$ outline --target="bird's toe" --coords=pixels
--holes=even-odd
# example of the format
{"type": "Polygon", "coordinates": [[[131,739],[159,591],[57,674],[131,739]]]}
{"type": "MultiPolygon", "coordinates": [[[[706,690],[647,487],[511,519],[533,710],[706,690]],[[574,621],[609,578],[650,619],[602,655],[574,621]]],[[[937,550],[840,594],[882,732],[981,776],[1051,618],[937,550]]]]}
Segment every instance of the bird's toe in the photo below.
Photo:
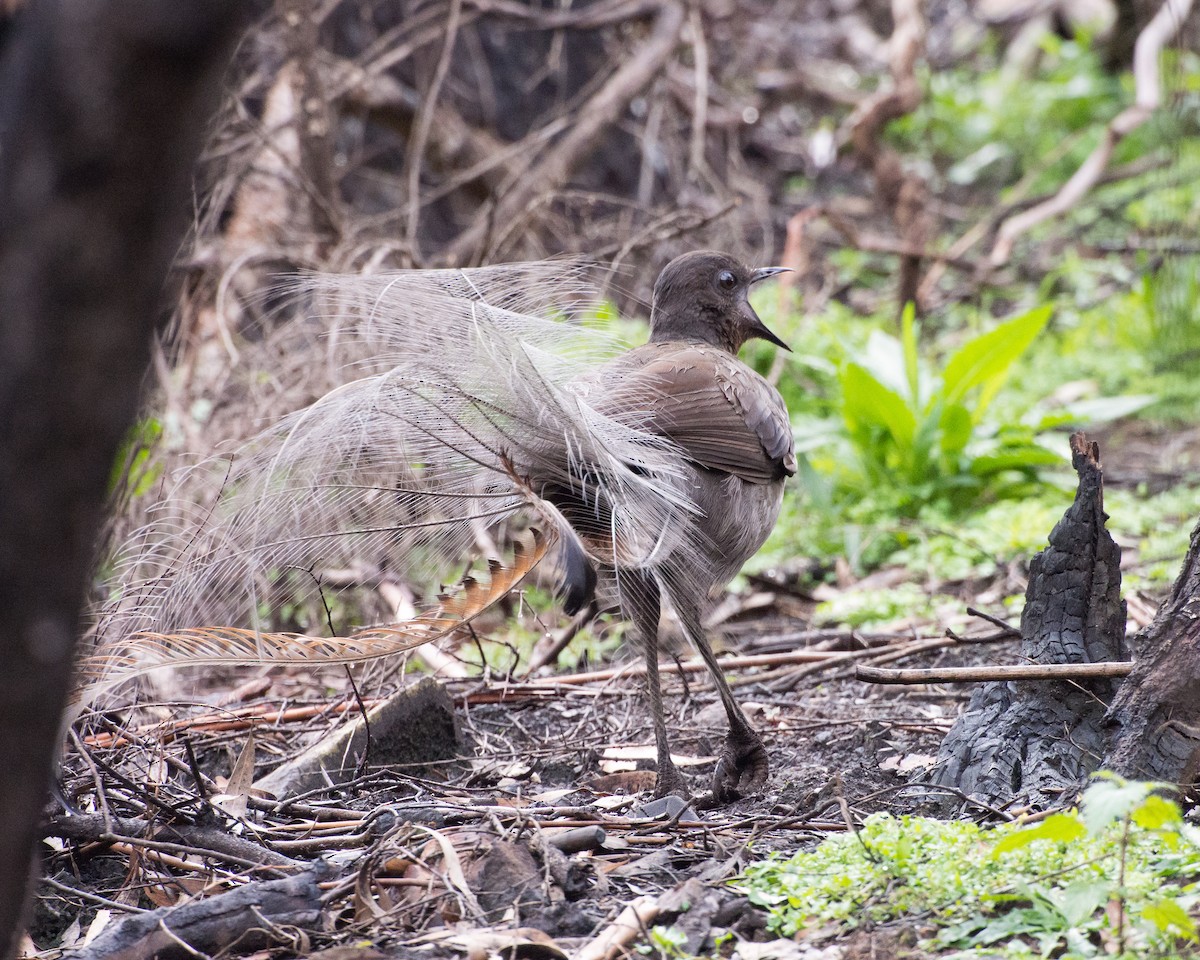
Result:
{"type": "Polygon", "coordinates": [[[762,741],[756,736],[749,738],[736,738],[731,735],[725,742],[714,774],[712,791],[715,800],[721,803],[729,803],[755,792],[765,783],[769,772],[769,759],[762,741]]]}

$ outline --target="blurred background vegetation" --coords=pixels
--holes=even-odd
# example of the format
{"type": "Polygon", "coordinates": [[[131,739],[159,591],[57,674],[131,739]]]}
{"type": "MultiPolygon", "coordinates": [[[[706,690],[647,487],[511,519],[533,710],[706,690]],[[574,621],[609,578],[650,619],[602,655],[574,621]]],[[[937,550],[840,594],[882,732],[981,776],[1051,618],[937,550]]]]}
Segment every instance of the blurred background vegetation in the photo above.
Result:
{"type": "MultiPolygon", "coordinates": [[[[1146,71],[1135,75],[1134,43],[1164,6],[1137,2],[918,2],[609,0],[572,6],[457,0],[424,2],[277,0],[244,40],[201,173],[193,235],[179,260],[180,294],[151,388],[150,411],[129,442],[114,538],[140,521],[167,464],[206,456],[319,395],[348,374],[333,365],[322,319],[292,313],[270,293],[280,274],[308,270],[358,271],[480,263],[583,252],[604,264],[614,315],[643,319],[656,270],[684,248],[722,247],[752,262],[793,266],[786,283],[756,294],[760,312],[795,352],[758,345],[748,355],[787,397],[802,457],[779,527],[748,575],[799,590],[818,604],[813,616],[851,625],[935,614],[943,603],[1019,604],[1025,567],[1075,489],[1065,437],[1082,427],[1102,443],[1115,536],[1125,546],[1132,619],[1145,618],[1176,570],[1197,511],[1200,386],[1200,25],[1195,10],[1167,31],[1149,63],[1158,97],[1145,101],[1146,71]],[[1052,215],[1006,235],[1013,219],[1040,208],[1100,155],[1094,179],[1052,215]]],[[[214,497],[221,477],[196,472],[195,502],[214,497]]]]}

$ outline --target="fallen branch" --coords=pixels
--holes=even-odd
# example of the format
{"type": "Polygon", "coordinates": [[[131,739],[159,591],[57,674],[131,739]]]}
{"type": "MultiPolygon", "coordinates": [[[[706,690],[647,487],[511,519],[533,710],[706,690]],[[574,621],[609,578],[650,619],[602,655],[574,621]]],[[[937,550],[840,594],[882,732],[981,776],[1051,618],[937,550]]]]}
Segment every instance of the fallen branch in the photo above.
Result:
{"type": "Polygon", "coordinates": [[[1135,101],[1109,123],[1099,144],[1058,192],[1046,202],[1011,217],[1001,224],[988,263],[991,270],[1008,263],[1017,238],[1042,222],[1066,213],[1093,187],[1105,169],[1118,143],[1147,120],[1160,107],[1162,94],[1159,73],[1159,60],[1163,48],[1177,33],[1192,7],[1193,0],[1166,0],[1139,36],[1135,45],[1133,69],[1135,85],[1135,101]]]}
{"type": "Polygon", "coordinates": [[[172,825],[153,825],[140,819],[104,817],[101,813],[56,817],[43,827],[43,834],[82,843],[93,842],[121,843],[184,857],[192,856],[220,860],[248,869],[271,868],[298,869],[303,865],[291,858],[266,848],[250,840],[233,835],[220,828],[186,824],[172,825]],[[154,832],[154,840],[143,836],[149,830],[154,832]]]}
{"type": "Polygon", "coordinates": [[[922,4],[917,0],[892,0],[893,33],[889,42],[889,81],[852,112],[837,131],[836,140],[839,146],[850,144],[874,176],[876,197],[889,211],[900,239],[901,254],[898,288],[900,305],[917,299],[921,255],[933,231],[929,211],[929,189],[922,176],[905,169],[899,155],[882,141],[883,130],[888,123],[914,111],[922,99],[922,87],[916,75],[916,64],[924,49],[926,25],[922,4]]]}
{"type": "Polygon", "coordinates": [[[164,908],[131,916],[110,924],[92,943],[78,952],[67,954],[73,960],[141,960],[145,958],[192,958],[219,953],[236,943],[240,952],[288,941],[280,926],[313,926],[320,915],[322,895],[317,883],[320,870],[314,869],[294,877],[242,885],[228,892],[171,908],[164,908]]]}
{"type": "MultiPolygon", "coordinates": [[[[773,654],[759,654],[718,658],[723,670],[805,663],[830,663],[848,659],[855,659],[859,652],[797,650],[773,654]]],[[[620,667],[562,676],[543,681],[541,685],[549,686],[568,685],[583,685],[595,682],[603,682],[618,678],[639,678],[645,675],[645,665],[640,662],[620,667]]],[[[660,662],[659,668],[662,673],[695,673],[708,670],[702,660],[696,658],[683,661],[660,662]]],[[[872,652],[878,653],[880,649],[876,648],[872,652]]]]}
{"type": "Polygon", "coordinates": [[[585,944],[575,956],[573,960],[607,960],[625,953],[625,948],[635,940],[657,916],[659,912],[658,900],[651,896],[641,896],[630,903],[609,926],[603,929],[596,938],[585,944]]]}
{"type": "Polygon", "coordinates": [[[885,684],[906,684],[1022,680],[1064,680],[1126,677],[1134,666],[1130,660],[1104,663],[1058,664],[1030,664],[969,667],[895,669],[859,665],[856,671],[856,679],[866,682],[885,684]]]}
{"type": "MultiPolygon", "coordinates": [[[[886,662],[933,650],[956,646],[958,642],[955,638],[945,637],[934,639],[913,641],[888,649],[872,648],[843,654],[839,660],[850,661],[869,659],[877,662],[886,662]]],[[[789,691],[803,678],[820,671],[826,664],[814,663],[784,672],[779,676],[767,681],[767,685],[773,693],[781,693],[789,691]]],[[[732,687],[748,681],[749,678],[735,678],[729,683],[732,687]]]]}
{"type": "MultiPolygon", "coordinates": [[[[99,749],[127,746],[140,736],[154,736],[159,742],[168,743],[183,731],[214,732],[239,731],[262,726],[272,726],[316,719],[349,711],[357,713],[361,707],[351,699],[340,703],[325,703],[297,707],[272,709],[257,705],[164,723],[158,722],[141,725],[126,733],[111,731],[95,733],[82,738],[86,745],[99,749]]],[[[368,709],[383,701],[383,697],[363,700],[368,709]]]]}

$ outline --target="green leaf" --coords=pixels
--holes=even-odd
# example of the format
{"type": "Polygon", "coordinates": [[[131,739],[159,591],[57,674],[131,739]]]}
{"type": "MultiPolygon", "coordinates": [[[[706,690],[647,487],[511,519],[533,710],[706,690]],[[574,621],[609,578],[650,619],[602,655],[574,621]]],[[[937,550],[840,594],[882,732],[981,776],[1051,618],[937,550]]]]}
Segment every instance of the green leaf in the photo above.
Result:
{"type": "Polygon", "coordinates": [[[1064,412],[1070,418],[1070,422],[1089,424],[1105,423],[1126,417],[1143,409],[1156,401],[1158,397],[1148,394],[1138,394],[1110,397],[1099,397],[1076,401],[1067,405],[1064,412]]]}
{"type": "Polygon", "coordinates": [[[981,455],[972,459],[970,467],[972,474],[979,477],[987,477],[1006,470],[1031,470],[1038,467],[1061,465],[1063,458],[1059,455],[1039,446],[1032,446],[981,455]]]}
{"type": "Polygon", "coordinates": [[[974,421],[978,422],[983,412],[1002,385],[1013,362],[1023,354],[1046,325],[1051,314],[1051,306],[1043,305],[1001,324],[992,330],[976,337],[964,344],[947,362],[943,378],[944,399],[947,404],[960,402],[969,391],[977,387],[982,389],[973,413],[974,421]]]}
{"type": "Polygon", "coordinates": [[[1151,794],[1137,807],[1133,811],[1131,815],[1134,822],[1139,826],[1146,829],[1157,830],[1176,825],[1182,822],[1182,815],[1178,804],[1157,794],[1151,794]]]}
{"type": "Polygon", "coordinates": [[[881,384],[903,397],[909,390],[909,382],[906,366],[905,349],[902,343],[894,337],[879,330],[873,330],[869,336],[865,349],[856,360],[881,384]]]}
{"type": "Polygon", "coordinates": [[[1089,833],[1096,835],[1111,823],[1122,821],[1131,816],[1135,809],[1143,804],[1148,796],[1163,785],[1152,782],[1130,782],[1111,773],[1101,772],[1085,790],[1082,800],[1082,817],[1089,833]]]}
{"type": "Polygon", "coordinates": [[[1079,816],[1073,812],[1052,814],[1038,823],[1017,830],[1002,838],[992,849],[991,855],[994,859],[1006,852],[1025,847],[1038,840],[1047,840],[1060,843],[1067,843],[1078,839],[1086,835],[1087,831],[1079,816]]]}
{"type": "Polygon", "coordinates": [[[961,403],[950,403],[943,407],[940,418],[941,434],[941,446],[944,454],[953,455],[960,453],[971,439],[973,424],[971,413],[961,403]]]}
{"type": "Polygon", "coordinates": [[[1111,892],[1111,885],[1105,880],[1088,880],[1070,884],[1062,892],[1057,904],[1069,926],[1080,926],[1108,902],[1111,892]]]}
{"type": "Polygon", "coordinates": [[[1195,922],[1179,902],[1171,898],[1165,898],[1146,905],[1140,912],[1141,918],[1152,925],[1157,930],[1163,933],[1194,940],[1199,938],[1195,922]]]}
{"type": "Polygon", "coordinates": [[[843,412],[847,425],[852,432],[876,426],[885,428],[899,447],[905,450],[910,449],[916,429],[916,421],[912,411],[897,392],[884,385],[863,366],[853,362],[847,362],[841,370],[840,379],[843,396],[843,412]]]}
{"type": "Polygon", "coordinates": [[[161,421],[153,417],[138,421],[130,427],[119,449],[110,472],[108,490],[111,495],[123,482],[131,496],[135,498],[143,496],[158,482],[163,468],[161,463],[151,459],[153,451],[165,432],[161,421]]]}

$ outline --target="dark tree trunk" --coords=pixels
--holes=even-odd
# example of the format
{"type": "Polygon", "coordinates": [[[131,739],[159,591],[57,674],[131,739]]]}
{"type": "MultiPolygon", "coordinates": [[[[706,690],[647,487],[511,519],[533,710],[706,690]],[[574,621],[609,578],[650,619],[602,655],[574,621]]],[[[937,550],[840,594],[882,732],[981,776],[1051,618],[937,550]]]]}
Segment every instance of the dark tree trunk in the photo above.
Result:
{"type": "Polygon", "coordinates": [[[1104,766],[1129,777],[1163,780],[1180,785],[1193,794],[1197,779],[1197,759],[1200,755],[1200,522],[1192,531],[1188,554],[1168,599],[1163,603],[1150,627],[1134,641],[1135,665],[1112,704],[1107,720],[1115,727],[1104,766]]]}
{"type": "Polygon", "coordinates": [[[0,33],[0,605],[0,772],[0,958],[11,957],[17,944],[38,819],[46,796],[101,507],[115,454],[134,413],[164,276],[188,223],[190,174],[236,33],[240,4],[233,0],[114,0],[88,3],[29,0],[0,33]]]}

